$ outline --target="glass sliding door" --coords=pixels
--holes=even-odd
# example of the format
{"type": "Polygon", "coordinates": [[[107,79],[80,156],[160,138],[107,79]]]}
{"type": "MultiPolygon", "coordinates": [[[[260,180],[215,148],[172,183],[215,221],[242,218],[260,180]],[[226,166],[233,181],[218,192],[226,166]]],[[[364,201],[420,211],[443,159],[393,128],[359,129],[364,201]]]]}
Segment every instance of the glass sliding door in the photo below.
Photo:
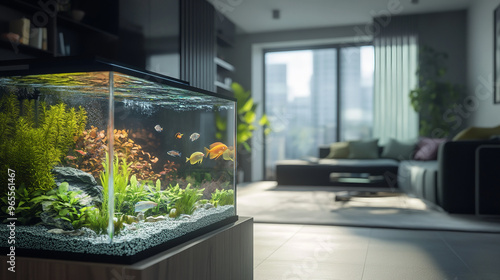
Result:
{"type": "Polygon", "coordinates": [[[265,111],[272,124],[272,132],[266,136],[266,179],[273,179],[275,162],[284,159],[298,159],[318,156],[318,146],[337,141],[337,112],[336,108],[337,96],[337,51],[334,47],[324,49],[317,49],[290,51],[269,52],[265,53],[265,111]]]}
{"type": "Polygon", "coordinates": [[[285,159],[301,159],[319,156],[319,147],[328,145],[334,142],[367,139],[372,137],[373,117],[373,83],[374,55],[373,46],[334,46],[301,50],[279,51],[266,51],[264,58],[265,72],[264,76],[265,84],[265,111],[271,122],[272,132],[266,136],[265,147],[265,172],[267,180],[274,180],[276,162],[285,159]]]}

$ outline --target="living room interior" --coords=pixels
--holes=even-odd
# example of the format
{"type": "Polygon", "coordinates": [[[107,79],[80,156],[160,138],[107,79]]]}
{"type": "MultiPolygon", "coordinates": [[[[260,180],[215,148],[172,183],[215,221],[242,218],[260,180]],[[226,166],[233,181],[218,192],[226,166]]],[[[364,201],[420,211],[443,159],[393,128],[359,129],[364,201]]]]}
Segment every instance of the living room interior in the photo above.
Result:
{"type": "Polygon", "coordinates": [[[500,258],[500,194],[498,174],[500,150],[500,88],[496,84],[500,71],[500,0],[379,0],[375,1],[223,0],[179,0],[41,1],[17,0],[0,4],[0,61],[37,58],[48,59],[63,56],[96,56],[185,81],[191,86],[238,100],[235,190],[237,215],[253,218],[251,271],[232,279],[500,279],[500,271],[495,260],[500,258]],[[45,30],[25,44],[19,41],[24,35],[14,36],[8,22],[28,16],[32,25],[45,30]]]}

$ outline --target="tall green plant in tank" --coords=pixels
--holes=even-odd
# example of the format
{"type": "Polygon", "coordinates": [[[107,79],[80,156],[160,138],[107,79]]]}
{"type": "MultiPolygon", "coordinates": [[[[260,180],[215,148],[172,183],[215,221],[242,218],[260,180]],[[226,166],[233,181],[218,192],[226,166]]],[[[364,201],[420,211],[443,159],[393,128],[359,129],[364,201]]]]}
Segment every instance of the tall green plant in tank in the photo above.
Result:
{"type": "Polygon", "coordinates": [[[445,64],[448,57],[446,53],[437,51],[427,46],[421,48],[419,54],[419,64],[417,72],[419,81],[416,89],[412,90],[409,94],[411,105],[419,115],[420,119],[420,135],[434,137],[433,132],[439,130],[440,134],[439,137],[444,137],[449,135],[451,131],[451,125],[454,124],[454,115],[446,119],[445,112],[451,108],[449,106],[456,104],[461,94],[462,88],[458,85],[449,82],[444,80],[446,72],[445,64]]]}
{"type": "MultiPolygon", "coordinates": [[[[19,100],[15,94],[4,94],[0,99],[0,170],[14,169],[20,175],[16,179],[17,184],[24,184],[27,190],[31,192],[36,190],[47,191],[51,190],[55,185],[51,170],[67,153],[69,148],[74,145],[76,137],[80,135],[85,127],[87,119],[86,111],[81,107],[77,109],[68,107],[63,103],[51,105],[32,99],[19,100]]],[[[0,178],[1,182],[7,182],[7,172],[0,172],[0,178]]],[[[1,194],[6,191],[6,183],[0,186],[1,194]]]]}

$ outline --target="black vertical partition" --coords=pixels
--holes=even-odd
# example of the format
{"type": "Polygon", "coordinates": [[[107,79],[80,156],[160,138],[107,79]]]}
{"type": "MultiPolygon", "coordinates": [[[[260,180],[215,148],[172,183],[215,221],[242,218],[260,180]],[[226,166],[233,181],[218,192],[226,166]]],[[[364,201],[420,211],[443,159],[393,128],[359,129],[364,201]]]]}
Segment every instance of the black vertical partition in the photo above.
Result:
{"type": "Polygon", "coordinates": [[[211,91],[215,91],[215,87],[214,83],[216,75],[216,67],[214,62],[215,52],[215,41],[214,10],[213,6],[206,1],[202,0],[183,0],[181,3],[180,47],[181,67],[180,71],[182,80],[188,81],[190,85],[211,91]]]}

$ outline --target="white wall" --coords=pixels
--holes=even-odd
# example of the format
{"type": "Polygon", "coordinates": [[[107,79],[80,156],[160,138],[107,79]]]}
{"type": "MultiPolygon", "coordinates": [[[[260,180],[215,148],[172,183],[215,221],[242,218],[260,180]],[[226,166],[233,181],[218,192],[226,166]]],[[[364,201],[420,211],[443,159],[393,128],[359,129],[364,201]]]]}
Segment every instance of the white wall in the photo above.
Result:
{"type": "Polygon", "coordinates": [[[500,0],[474,0],[468,12],[467,37],[467,60],[467,72],[468,96],[461,101],[462,108],[461,113],[457,111],[457,115],[466,124],[470,126],[475,126],[488,127],[500,125],[500,104],[493,104],[493,47],[494,43],[493,14],[495,8],[500,4],[500,0]]]}

